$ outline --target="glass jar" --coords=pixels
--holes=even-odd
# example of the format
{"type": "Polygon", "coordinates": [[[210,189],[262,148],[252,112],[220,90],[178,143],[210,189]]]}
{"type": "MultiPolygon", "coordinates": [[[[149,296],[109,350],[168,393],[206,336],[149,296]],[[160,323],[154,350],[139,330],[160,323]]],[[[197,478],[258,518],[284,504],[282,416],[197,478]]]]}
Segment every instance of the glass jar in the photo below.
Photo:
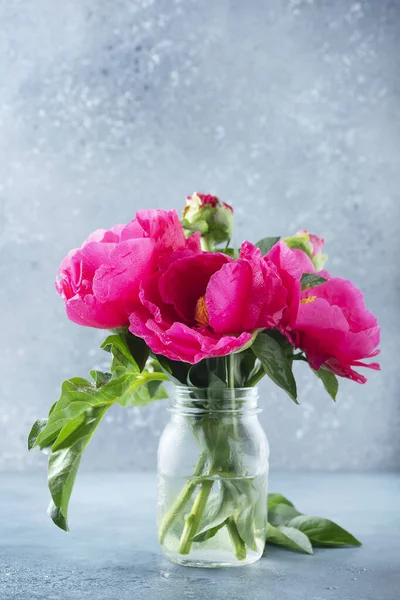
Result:
{"type": "Polygon", "coordinates": [[[257,388],[244,388],[238,389],[216,388],[203,389],[183,387],[176,387],[170,410],[171,418],[161,436],[158,454],[158,516],[159,538],[164,554],[173,562],[188,566],[209,567],[238,566],[253,563],[262,556],[266,535],[267,513],[267,490],[269,449],[266,436],[259,422],[258,393],[257,388]]]}

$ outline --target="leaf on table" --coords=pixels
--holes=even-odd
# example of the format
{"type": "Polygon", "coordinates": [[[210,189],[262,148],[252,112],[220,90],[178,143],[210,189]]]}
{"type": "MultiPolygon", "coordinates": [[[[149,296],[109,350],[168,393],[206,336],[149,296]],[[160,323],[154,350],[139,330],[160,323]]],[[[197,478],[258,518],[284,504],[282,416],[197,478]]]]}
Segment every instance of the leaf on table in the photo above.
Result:
{"type": "Polygon", "coordinates": [[[288,359],[284,346],[282,345],[267,332],[260,332],[251,348],[254,353],[261,363],[266,373],[274,383],[286,391],[292,400],[297,403],[297,391],[296,382],[292,370],[292,361],[288,359]]]}
{"type": "Polygon", "coordinates": [[[325,389],[335,402],[337,394],[339,385],[338,380],[334,373],[322,367],[318,370],[311,369],[317,377],[321,380],[323,384],[325,389]]]}
{"type": "Polygon", "coordinates": [[[278,504],[273,504],[268,511],[268,520],[271,524],[275,526],[286,525],[295,517],[301,514],[293,505],[284,503],[280,503],[278,504]]]}
{"type": "Polygon", "coordinates": [[[278,493],[269,493],[268,496],[268,509],[271,510],[274,505],[281,504],[285,504],[294,508],[294,507],[293,503],[288,500],[287,498],[282,495],[278,493]]]}
{"type": "Polygon", "coordinates": [[[256,247],[260,249],[263,256],[268,253],[271,248],[278,242],[280,241],[280,236],[276,236],[272,237],[266,237],[258,241],[255,245],[256,247]]]}
{"type": "Polygon", "coordinates": [[[271,544],[281,546],[286,548],[292,550],[309,554],[313,554],[312,546],[310,540],[304,533],[293,527],[283,526],[283,525],[275,527],[268,522],[267,528],[266,545],[271,544]]]}
{"type": "Polygon", "coordinates": [[[361,546],[361,542],[347,531],[332,521],[324,518],[299,515],[289,522],[290,527],[294,527],[308,536],[314,546],[332,547],[353,546],[361,546]]]}

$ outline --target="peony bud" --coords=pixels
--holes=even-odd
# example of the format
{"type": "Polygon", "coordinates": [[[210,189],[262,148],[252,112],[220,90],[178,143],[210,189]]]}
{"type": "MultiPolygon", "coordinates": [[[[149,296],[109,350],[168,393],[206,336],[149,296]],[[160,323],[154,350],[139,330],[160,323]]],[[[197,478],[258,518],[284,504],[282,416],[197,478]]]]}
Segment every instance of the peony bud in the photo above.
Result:
{"type": "Polygon", "coordinates": [[[191,196],[186,196],[186,205],[183,211],[183,215],[182,224],[186,234],[189,235],[195,232],[200,232],[202,239],[202,245],[204,249],[210,249],[217,244],[229,241],[233,234],[233,211],[232,207],[215,196],[202,194],[196,192],[191,196]]]}
{"type": "Polygon", "coordinates": [[[284,239],[285,243],[291,248],[301,250],[309,256],[313,263],[316,271],[320,271],[328,257],[322,253],[324,243],[324,239],[308,232],[307,230],[301,230],[293,236],[284,239]]]}

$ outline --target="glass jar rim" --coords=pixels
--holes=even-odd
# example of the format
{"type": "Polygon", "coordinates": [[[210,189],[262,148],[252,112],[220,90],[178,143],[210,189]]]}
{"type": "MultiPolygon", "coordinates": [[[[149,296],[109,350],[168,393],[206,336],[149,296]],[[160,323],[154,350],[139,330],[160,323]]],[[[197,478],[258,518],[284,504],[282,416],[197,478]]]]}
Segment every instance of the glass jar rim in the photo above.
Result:
{"type": "Polygon", "coordinates": [[[242,414],[257,413],[262,411],[258,406],[258,400],[259,396],[257,387],[237,388],[200,388],[189,386],[177,385],[172,399],[170,411],[181,414],[204,414],[211,413],[242,414]]]}
{"type": "Polygon", "coordinates": [[[189,386],[182,384],[175,384],[175,389],[182,390],[196,391],[200,390],[201,391],[213,389],[216,390],[218,389],[230,392],[234,391],[243,392],[249,392],[258,393],[258,386],[240,387],[235,387],[233,388],[229,387],[213,388],[212,386],[206,387],[189,386]]]}

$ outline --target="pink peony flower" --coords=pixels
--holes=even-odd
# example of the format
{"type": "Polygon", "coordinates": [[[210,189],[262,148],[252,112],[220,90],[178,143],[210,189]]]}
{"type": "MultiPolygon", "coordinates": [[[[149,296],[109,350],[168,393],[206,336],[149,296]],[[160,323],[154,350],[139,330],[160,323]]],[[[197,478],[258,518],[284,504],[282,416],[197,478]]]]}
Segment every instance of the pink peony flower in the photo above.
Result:
{"type": "Polygon", "coordinates": [[[316,273],[326,279],[330,279],[329,271],[323,270],[317,272],[311,258],[302,250],[288,247],[285,241],[281,240],[271,248],[266,257],[273,262],[276,266],[284,284],[288,291],[288,306],[278,327],[278,329],[288,337],[294,345],[296,342],[296,335],[293,329],[296,322],[301,294],[301,278],[304,273],[316,273]]]}
{"type": "Polygon", "coordinates": [[[348,378],[360,383],[366,383],[366,378],[354,370],[353,367],[365,367],[380,370],[379,364],[360,362],[366,358],[371,358],[380,352],[376,349],[380,339],[380,330],[375,316],[366,309],[362,292],[355,287],[350,281],[339,278],[331,278],[325,283],[302,293],[296,324],[297,345],[306,353],[311,367],[317,370],[323,366],[339,376],[348,378]]]}
{"type": "Polygon", "coordinates": [[[300,299],[301,289],[300,279],[304,273],[315,273],[315,269],[311,260],[306,253],[301,250],[289,248],[283,240],[274,245],[265,257],[274,263],[283,282],[288,292],[288,305],[284,312],[278,328],[285,334],[292,330],[296,322],[300,299]]]}
{"type": "Polygon", "coordinates": [[[195,235],[186,240],[176,211],[153,210],[137,211],[136,218],[126,225],[117,225],[110,230],[97,230],[85,241],[80,249],[71,250],[61,263],[56,288],[65,301],[68,317],[77,324],[100,328],[113,328],[127,326],[129,322],[129,315],[138,303],[139,286],[141,279],[150,275],[156,268],[157,262],[171,253],[188,247],[194,253],[200,251],[199,235],[195,235]]]}
{"type": "Polygon", "coordinates": [[[240,350],[252,337],[252,333],[258,329],[275,327],[279,322],[287,306],[288,292],[273,262],[261,256],[261,252],[247,241],[242,246],[238,261],[220,253],[197,253],[186,251],[161,263],[160,270],[143,279],[139,296],[142,304],[135,308],[130,316],[130,331],[145,340],[154,353],[164,355],[171,359],[188,362],[194,364],[205,358],[221,356],[240,350]]]}

